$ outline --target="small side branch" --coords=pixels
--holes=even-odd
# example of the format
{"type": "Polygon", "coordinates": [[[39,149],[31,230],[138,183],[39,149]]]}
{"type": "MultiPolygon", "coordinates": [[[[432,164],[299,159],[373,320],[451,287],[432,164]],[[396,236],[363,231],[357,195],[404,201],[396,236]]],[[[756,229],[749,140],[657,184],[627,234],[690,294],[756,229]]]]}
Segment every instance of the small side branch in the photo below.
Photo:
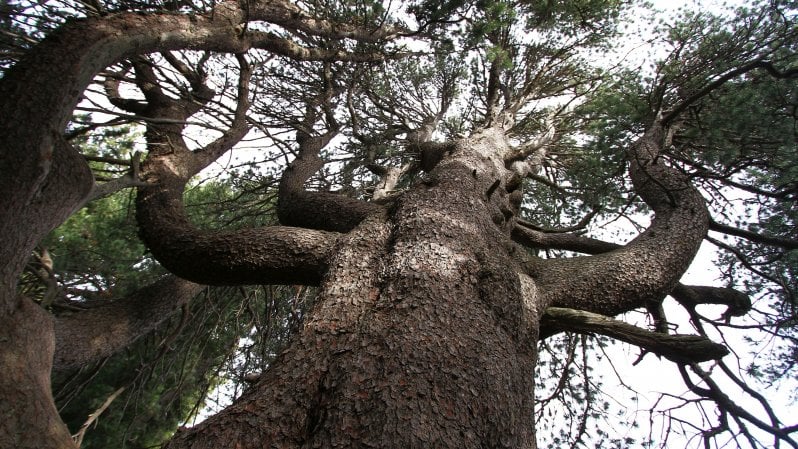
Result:
{"type": "Polygon", "coordinates": [[[798,248],[798,240],[769,235],[765,235],[747,230],[742,229],[720,223],[712,219],[709,223],[709,229],[721,233],[743,238],[752,242],[781,247],[782,248],[787,250],[796,249],[798,248]]]}
{"type": "Polygon", "coordinates": [[[89,415],[87,421],[82,425],[77,433],[72,436],[78,449],[82,444],[83,439],[87,430],[110,405],[125,389],[125,387],[121,387],[112,393],[98,409],[89,415]]]}
{"type": "Polygon", "coordinates": [[[542,325],[546,327],[583,333],[596,333],[608,336],[640,347],[677,363],[694,363],[719,359],[729,353],[727,348],[704,337],[696,335],[670,335],[646,330],[633,325],[601,315],[585,311],[565,308],[549,307],[543,315],[542,325]]]}

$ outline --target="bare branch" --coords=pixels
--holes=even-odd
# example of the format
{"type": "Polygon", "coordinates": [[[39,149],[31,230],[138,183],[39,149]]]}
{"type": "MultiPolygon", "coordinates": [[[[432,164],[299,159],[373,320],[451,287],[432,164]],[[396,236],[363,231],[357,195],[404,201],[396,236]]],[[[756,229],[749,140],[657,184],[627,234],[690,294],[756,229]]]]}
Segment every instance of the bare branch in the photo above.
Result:
{"type": "Polygon", "coordinates": [[[762,234],[746,230],[723,224],[711,219],[709,223],[709,229],[718,232],[725,234],[737,236],[753,242],[780,247],[789,250],[798,248],[798,240],[769,235],[762,234]]]}
{"type": "Polygon", "coordinates": [[[73,437],[75,444],[79,449],[81,445],[86,432],[89,428],[110,405],[125,389],[125,387],[121,387],[108,396],[101,406],[89,415],[88,418],[73,437]]]}
{"type": "Polygon", "coordinates": [[[731,416],[742,419],[769,433],[794,448],[798,448],[798,442],[789,435],[791,434],[784,429],[769,424],[762,421],[753,415],[747,410],[739,405],[730,397],[723,390],[710,376],[710,375],[699,366],[695,364],[689,364],[691,370],[698,375],[701,380],[705,383],[706,388],[698,386],[690,377],[686,370],[685,366],[681,365],[679,367],[680,372],[685,383],[691,391],[701,397],[705,397],[714,401],[720,409],[730,414],[731,416]]]}
{"type": "Polygon", "coordinates": [[[618,320],[601,315],[581,310],[553,307],[549,307],[544,313],[541,325],[558,331],[574,331],[584,333],[596,333],[608,336],[640,347],[677,363],[694,363],[718,359],[728,354],[728,350],[725,346],[712,342],[706,337],[695,335],[675,335],[649,331],[618,320]]]}

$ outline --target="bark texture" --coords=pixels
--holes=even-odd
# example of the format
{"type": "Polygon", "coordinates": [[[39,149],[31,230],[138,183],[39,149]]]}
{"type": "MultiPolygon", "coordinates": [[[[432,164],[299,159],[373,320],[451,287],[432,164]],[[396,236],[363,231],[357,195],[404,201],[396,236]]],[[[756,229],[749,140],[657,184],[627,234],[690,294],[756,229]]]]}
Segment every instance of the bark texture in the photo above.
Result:
{"type": "MultiPolygon", "coordinates": [[[[226,410],[193,429],[178,433],[169,448],[353,447],[534,448],[534,370],[541,315],[550,304],[563,305],[612,315],[655,301],[672,289],[695,253],[708,225],[703,200],[684,178],[657,159],[662,129],[657,123],[630,152],[630,172],[639,194],[657,213],[651,228],[627,246],[595,257],[532,262],[509,240],[516,221],[519,183],[504,163],[517,155],[507,146],[502,120],[464,140],[449,145],[426,166],[430,172],[386,208],[305,192],[302,185],[314,168],[313,154],[298,162],[281,187],[285,221],[321,229],[329,225],[307,214],[309,204],[331,214],[337,233],[286,227],[213,234],[195,229],[186,218],[181,199],[186,180],[242,136],[240,108],[228,133],[204,151],[189,152],[176,126],[147,127],[150,154],[143,168],[149,185],[141,189],[136,208],[143,238],[156,257],[173,273],[201,283],[321,283],[321,295],[299,337],[249,391],[226,410]]],[[[52,320],[15,292],[15,281],[35,243],[74,210],[89,193],[92,178],[80,156],[60,137],[67,119],[91,78],[114,61],[153,51],[190,48],[239,53],[255,46],[298,59],[374,59],[368,56],[304,48],[268,33],[244,30],[245,20],[264,19],[285,27],[324,36],[351,37],[360,32],[348,26],[337,28],[306,16],[282,0],[243,6],[236,2],[221,2],[210,15],[122,14],[70,23],[37,47],[0,82],[0,128],[4,156],[0,161],[0,209],[0,276],[0,362],[6,375],[0,377],[0,447],[75,447],[57,416],[48,387],[53,349],[52,320]]],[[[144,88],[146,105],[128,104],[146,116],[184,119],[193,112],[189,105],[144,88]]],[[[146,81],[146,63],[139,61],[134,69],[146,81]]]]}
{"type": "Polygon", "coordinates": [[[533,405],[534,394],[535,328],[538,319],[524,310],[523,290],[511,252],[515,249],[502,229],[505,220],[497,191],[494,199],[485,193],[500,175],[502,140],[488,134],[462,144],[456,157],[440,165],[427,179],[400,198],[389,213],[377,212],[344,237],[324,281],[319,301],[300,337],[241,399],[230,408],[193,429],[180,433],[168,448],[255,447],[344,447],[365,446],[415,448],[438,447],[535,447],[533,405]]]}
{"type": "Polygon", "coordinates": [[[126,297],[106,302],[95,307],[57,318],[55,322],[55,351],[53,365],[53,372],[62,372],[80,368],[110,356],[156,328],[207,287],[172,276],[168,276],[126,297]]]}
{"type": "Polygon", "coordinates": [[[0,442],[1,448],[29,448],[66,449],[75,448],[68,430],[59,417],[51,394],[50,375],[54,347],[52,318],[48,313],[26,298],[19,298],[14,310],[15,326],[0,325],[0,361],[3,371],[0,381],[0,442]]]}
{"type": "MultiPolygon", "coordinates": [[[[262,32],[242,33],[241,25],[249,20],[274,18],[287,26],[325,25],[324,21],[308,22],[311,18],[295,12],[287,2],[273,1],[247,11],[237,2],[222,2],[208,15],[154,14],[126,13],[69,22],[34,48],[0,79],[0,192],[0,278],[0,325],[3,341],[2,371],[14,374],[0,377],[3,416],[2,447],[71,447],[72,443],[52,404],[48,384],[53,342],[52,324],[49,319],[30,312],[33,304],[15,294],[17,279],[36,243],[80,206],[92,189],[92,176],[83,158],[63,138],[64,128],[78,100],[93,77],[107,66],[123,58],[155,51],[190,48],[226,51],[237,53],[256,46],[301,59],[347,58],[346,54],[307,49],[262,32]]],[[[335,34],[327,25],[326,32],[335,34]]]]}
{"type": "Polygon", "coordinates": [[[530,274],[537,280],[547,296],[547,302],[555,306],[585,310],[611,316],[632,310],[648,302],[659,302],[674,288],[694,257],[708,229],[708,212],[703,198],[682,173],[668,166],[658,154],[664,139],[662,125],[656,121],[628,152],[630,163],[630,173],[636,192],[654,210],[655,215],[649,228],[625,246],[589,257],[576,257],[568,259],[554,259],[530,264],[530,274]]]}

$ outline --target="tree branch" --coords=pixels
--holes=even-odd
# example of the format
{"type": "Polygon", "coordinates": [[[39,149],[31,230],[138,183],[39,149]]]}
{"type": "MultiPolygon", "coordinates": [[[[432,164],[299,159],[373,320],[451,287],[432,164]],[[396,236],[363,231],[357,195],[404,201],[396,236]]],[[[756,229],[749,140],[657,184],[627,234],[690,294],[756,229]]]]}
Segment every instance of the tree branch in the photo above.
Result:
{"type": "Polygon", "coordinates": [[[765,235],[719,223],[713,219],[710,219],[709,226],[710,230],[725,234],[737,236],[753,242],[780,247],[784,249],[790,250],[798,248],[798,240],[792,239],[769,235],[765,235]]]}
{"type": "Polygon", "coordinates": [[[581,310],[553,307],[545,310],[541,324],[547,331],[551,329],[557,331],[574,331],[582,333],[596,333],[608,336],[634,345],[678,363],[694,363],[718,359],[728,354],[728,349],[724,346],[713,342],[705,337],[694,335],[673,335],[649,331],[630,324],[601,315],[581,310]]]}
{"type": "Polygon", "coordinates": [[[724,305],[728,307],[724,315],[728,317],[735,316],[743,316],[751,310],[752,304],[750,297],[742,292],[730,288],[726,288],[703,286],[686,286],[682,284],[678,284],[671,292],[671,296],[681,304],[689,309],[701,304],[713,304],[724,305]]]}
{"type": "Polygon", "coordinates": [[[786,430],[762,421],[747,410],[726,394],[722,388],[711,378],[709,374],[696,364],[689,364],[691,369],[707,386],[707,388],[700,387],[693,382],[683,365],[679,366],[680,373],[685,383],[691,391],[700,397],[704,397],[713,400],[719,408],[737,418],[743,419],[753,424],[764,431],[770,433],[794,448],[798,448],[798,442],[795,441],[786,430]]]}
{"type": "Polygon", "coordinates": [[[330,38],[343,39],[351,39],[366,42],[379,42],[389,40],[402,35],[412,33],[411,31],[391,26],[382,26],[368,29],[345,23],[328,21],[314,18],[294,4],[284,0],[248,2],[248,13],[251,19],[266,21],[290,29],[301,31],[311,35],[330,38]]]}
{"type": "MultiPolygon", "coordinates": [[[[621,245],[583,236],[566,233],[548,233],[526,227],[521,223],[514,228],[512,235],[514,241],[530,248],[549,249],[556,249],[589,254],[600,254],[623,248],[621,245]]],[[[716,304],[729,306],[724,316],[742,316],[751,310],[751,300],[748,295],[732,288],[727,288],[707,286],[690,286],[679,283],[670,292],[671,296],[684,306],[690,309],[700,304],[716,304]]]]}
{"type": "Polygon", "coordinates": [[[732,79],[753,70],[760,68],[765,70],[772,76],[776,78],[792,78],[798,76],[798,68],[790,68],[784,71],[778,70],[771,62],[764,60],[755,60],[730,71],[720,76],[714,81],[681,102],[669,112],[662,120],[663,124],[668,125],[691,105],[732,79]]]}
{"type": "Polygon", "coordinates": [[[55,335],[56,339],[53,370],[57,372],[61,372],[79,368],[114,354],[127,346],[137,339],[156,329],[159,325],[168,319],[185,304],[198,295],[206,287],[172,276],[168,276],[125,297],[110,301],[103,301],[103,305],[58,317],[55,322],[55,335]]]}
{"type": "Polygon", "coordinates": [[[654,210],[655,215],[649,228],[625,246],[595,256],[541,260],[532,266],[529,275],[539,283],[546,297],[543,305],[575,308],[612,316],[640,307],[651,301],[659,303],[674,287],[696,254],[708,227],[708,213],[702,196],[680,172],[666,165],[659,155],[664,136],[662,124],[656,121],[650,128],[628,151],[630,162],[629,172],[637,193],[654,210]]]}
{"type": "Polygon", "coordinates": [[[102,405],[88,416],[88,418],[73,437],[75,444],[79,449],[81,445],[86,432],[89,428],[110,405],[125,389],[125,387],[121,387],[116,390],[110,395],[106,399],[102,405]]]}
{"type": "Polygon", "coordinates": [[[317,135],[310,134],[319,117],[318,107],[327,107],[333,93],[325,91],[307,105],[302,126],[297,128],[297,141],[299,148],[297,156],[285,170],[280,180],[277,210],[280,222],[287,225],[299,226],[315,229],[340,232],[347,232],[354,228],[367,216],[381,209],[381,206],[342,195],[324,192],[314,192],[305,190],[304,183],[315,173],[323,167],[324,162],[320,155],[321,150],[338,134],[337,124],[332,124],[330,129],[323,134],[317,135]]]}

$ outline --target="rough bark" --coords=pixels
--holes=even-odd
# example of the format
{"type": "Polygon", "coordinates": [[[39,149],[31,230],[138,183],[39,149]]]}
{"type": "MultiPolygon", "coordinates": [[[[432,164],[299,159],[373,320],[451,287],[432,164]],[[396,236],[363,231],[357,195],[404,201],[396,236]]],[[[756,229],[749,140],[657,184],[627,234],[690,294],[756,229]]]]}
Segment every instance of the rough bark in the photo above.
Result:
{"type": "MultiPolygon", "coordinates": [[[[168,448],[253,447],[346,447],[358,445],[385,447],[535,447],[533,414],[535,349],[543,310],[573,289],[584,288],[583,263],[548,265],[541,260],[527,276],[515,260],[521,259],[509,237],[516,219],[508,190],[514,189],[502,158],[508,149],[501,129],[488,129],[472,138],[458,143],[421,182],[395,200],[387,215],[377,211],[344,237],[321,286],[320,298],[299,338],[240,400],[217,416],[176,436],[168,448]]],[[[690,243],[673,249],[655,242],[672,242],[661,228],[681,224],[684,203],[663,207],[656,192],[645,195],[660,210],[652,231],[629,249],[621,249],[606,259],[594,259],[594,274],[617,284],[630,279],[631,287],[618,298],[608,297],[599,289],[591,290],[589,299],[605,309],[615,300],[623,307],[641,307],[650,297],[664,295],[683,271],[705,232],[705,224],[685,228],[679,237],[690,243]],[[624,273],[615,273],[618,264],[600,265],[617,257],[629,265],[624,273]],[[686,250],[688,255],[673,255],[671,250],[686,250]]],[[[624,328],[619,334],[676,358],[673,344],[624,328]]],[[[714,344],[691,337],[675,337],[676,344],[707,344],[713,355],[720,351],[714,344]]],[[[581,292],[579,299],[587,302],[589,292],[581,292]]],[[[686,201],[688,209],[698,204],[686,201]]]]}
{"type": "Polygon", "coordinates": [[[670,167],[658,155],[664,139],[662,125],[656,121],[629,151],[630,167],[629,171],[636,191],[656,213],[649,228],[639,236],[623,247],[593,256],[546,260],[530,264],[530,275],[537,280],[547,296],[550,305],[585,310],[611,316],[635,309],[648,302],[659,302],[674,288],[694,257],[708,229],[708,213],[702,196],[681,173],[670,167]]]}
{"type": "MultiPolygon", "coordinates": [[[[549,233],[536,230],[519,224],[513,229],[512,236],[513,240],[530,248],[556,249],[588,254],[599,254],[606,253],[623,248],[623,245],[569,233],[549,233]]],[[[715,304],[728,306],[726,316],[741,316],[751,310],[751,299],[747,294],[731,288],[688,285],[679,283],[668,293],[677,301],[685,307],[692,308],[701,304],[715,304]]]]}
{"type": "Polygon", "coordinates": [[[322,285],[319,299],[300,337],[241,399],[222,413],[174,438],[168,448],[253,447],[343,447],[366,446],[415,448],[428,447],[535,447],[533,414],[536,310],[522,300],[523,286],[511,253],[514,249],[505,232],[500,194],[485,194],[504,170],[498,155],[504,141],[489,134],[461,144],[454,159],[442,162],[429,178],[401,197],[388,215],[378,211],[345,237],[322,285]]]}
{"type": "Polygon", "coordinates": [[[19,298],[13,311],[14,325],[0,324],[0,362],[3,372],[0,378],[0,439],[0,448],[59,449],[75,449],[68,430],[59,417],[52,398],[50,382],[50,369],[52,365],[53,349],[53,325],[51,315],[26,298],[19,298]]]}
{"type": "Polygon", "coordinates": [[[137,218],[142,238],[159,262],[171,272],[186,279],[209,285],[265,284],[269,283],[286,284],[318,285],[334,250],[338,234],[307,229],[278,226],[227,231],[204,231],[196,228],[186,217],[182,200],[184,183],[179,180],[169,180],[165,175],[160,177],[156,185],[140,189],[137,199],[137,218]]]}
{"type": "Polygon", "coordinates": [[[55,321],[55,350],[53,364],[53,372],[64,372],[82,367],[96,362],[115,353],[156,328],[207,287],[172,276],[168,276],[126,297],[108,301],[96,307],[58,317],[55,321]]]}
{"type": "MultiPolygon", "coordinates": [[[[155,14],[126,13],[69,22],[34,48],[0,80],[0,192],[0,275],[0,327],[3,339],[2,371],[13,374],[0,376],[3,417],[2,447],[71,447],[72,443],[52,404],[48,384],[53,342],[52,322],[29,311],[34,305],[16,296],[16,282],[34,246],[82,204],[92,188],[92,176],[85,161],[63,138],[63,130],[85,88],[96,74],[114,62],[127,57],[150,52],[189,48],[239,53],[255,46],[300,59],[352,59],[373,60],[375,56],[305,48],[266,32],[245,32],[241,25],[248,20],[268,20],[271,16],[288,26],[292,23],[324,25],[323,21],[308,22],[309,17],[286,10],[288,3],[275,1],[262,3],[256,8],[246,9],[237,2],[222,2],[207,15],[155,14]]],[[[345,27],[346,37],[353,37],[357,30],[345,27]]],[[[328,26],[324,33],[337,33],[328,26]]]]}
{"type": "MultiPolygon", "coordinates": [[[[608,314],[632,307],[671,289],[696,250],[706,228],[705,210],[688,185],[656,161],[656,136],[647,135],[634,152],[631,173],[637,189],[658,214],[651,229],[627,247],[607,255],[538,264],[524,274],[509,238],[517,212],[503,159],[509,152],[501,127],[490,128],[451,147],[423,180],[396,201],[389,211],[370,209],[340,242],[335,234],[286,227],[235,233],[201,233],[188,224],[179,199],[188,174],[203,164],[198,155],[180,151],[171,156],[154,151],[147,168],[152,186],[142,189],[137,207],[145,241],[171,271],[206,283],[318,282],[323,275],[320,298],[300,336],[251,390],[224,412],[175,438],[169,447],[323,447],[369,445],[385,447],[534,447],[534,363],[540,318],[549,303],[594,307],[608,314]]],[[[198,48],[238,53],[256,46],[299,59],[374,59],[366,56],[303,48],[269,33],[243,30],[244,20],[273,17],[275,23],[339,33],[290,10],[284,1],[256,3],[246,10],[236,2],[221,2],[209,16],[125,14],[73,22],[44,42],[0,81],[0,134],[5,139],[0,169],[0,211],[0,258],[3,262],[0,292],[0,332],[2,357],[0,447],[73,447],[65,427],[59,421],[49,393],[49,373],[53,347],[52,322],[30,303],[14,295],[14,282],[34,244],[79,205],[91,187],[89,172],[75,151],[60,136],[74,105],[93,76],[114,61],[137,54],[181,48],[198,48]]]]}

